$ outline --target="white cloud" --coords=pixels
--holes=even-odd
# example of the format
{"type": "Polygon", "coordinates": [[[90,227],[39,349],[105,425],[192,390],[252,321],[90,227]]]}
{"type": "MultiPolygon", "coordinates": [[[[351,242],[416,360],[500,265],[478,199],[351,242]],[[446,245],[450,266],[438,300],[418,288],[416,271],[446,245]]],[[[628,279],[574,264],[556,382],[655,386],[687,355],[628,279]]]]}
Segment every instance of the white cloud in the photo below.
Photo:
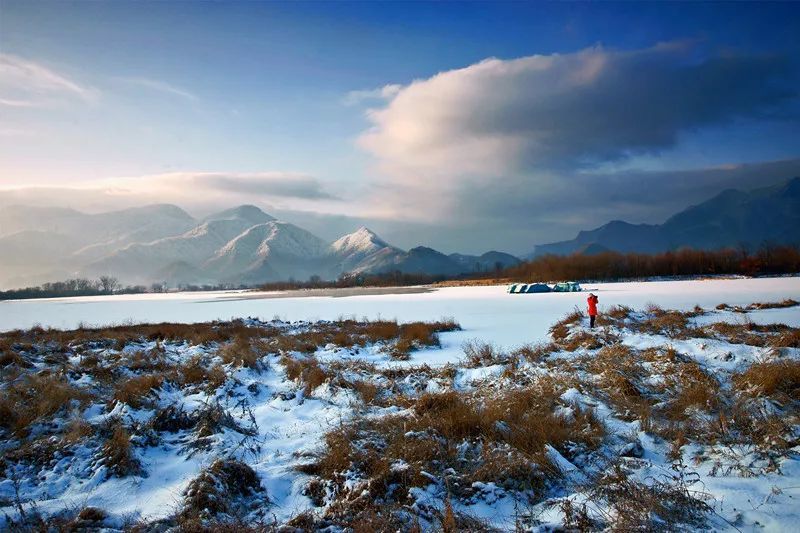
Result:
{"type": "Polygon", "coordinates": [[[207,210],[247,203],[257,203],[283,209],[323,210],[338,206],[341,202],[326,190],[316,178],[301,173],[279,172],[260,172],[248,173],[226,172],[174,172],[132,177],[120,177],[74,183],[65,187],[44,185],[0,188],[0,205],[18,204],[39,205],[58,205],[93,211],[103,211],[154,203],[173,203],[190,209],[207,210]]]}
{"type": "Polygon", "coordinates": [[[343,99],[343,103],[346,105],[359,105],[366,101],[383,100],[389,100],[398,94],[402,88],[402,86],[398,84],[389,84],[379,88],[366,90],[357,90],[348,92],[343,99]]]}
{"type": "Polygon", "coordinates": [[[10,54],[0,53],[0,97],[3,101],[3,105],[13,105],[30,107],[44,105],[51,99],[75,98],[88,102],[94,101],[99,95],[99,91],[91,86],[80,83],[39,63],[10,54]]]}
{"type": "Polygon", "coordinates": [[[198,97],[194,94],[188,91],[163,81],[139,77],[119,77],[118,80],[129,84],[135,85],[159,92],[193,101],[197,101],[198,97]]]}
{"type": "MultiPolygon", "coordinates": [[[[599,46],[568,54],[537,55],[508,60],[491,58],[464,68],[446,71],[393,90],[385,104],[366,112],[372,127],[358,138],[357,144],[375,157],[377,179],[374,205],[384,216],[419,217],[456,224],[462,219],[484,216],[503,218],[509,216],[501,202],[486,202],[498,191],[512,195],[515,202],[524,200],[529,210],[567,202],[577,174],[606,162],[623,161],[634,155],[659,153],[674,146],[682,133],[729,122],[739,117],[757,117],[797,96],[779,85],[791,70],[784,58],[734,55],[712,57],[699,61],[693,57],[691,42],[663,44],[636,51],[614,51],[599,46]]],[[[601,198],[626,195],[611,179],[600,190],[601,198]]]]}

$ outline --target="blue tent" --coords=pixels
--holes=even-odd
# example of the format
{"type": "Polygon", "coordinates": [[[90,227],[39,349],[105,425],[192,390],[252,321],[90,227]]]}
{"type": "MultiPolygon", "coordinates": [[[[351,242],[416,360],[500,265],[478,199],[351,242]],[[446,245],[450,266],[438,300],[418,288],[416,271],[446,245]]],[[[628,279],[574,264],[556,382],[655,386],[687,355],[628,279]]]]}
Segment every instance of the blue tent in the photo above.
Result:
{"type": "Polygon", "coordinates": [[[553,286],[553,291],[558,292],[579,292],[582,290],[580,286],[577,282],[573,282],[562,282],[556,283],[554,287],[553,286]]]}
{"type": "Polygon", "coordinates": [[[544,293],[552,291],[549,286],[545,284],[541,283],[529,284],[526,291],[528,293],[544,293]]]}

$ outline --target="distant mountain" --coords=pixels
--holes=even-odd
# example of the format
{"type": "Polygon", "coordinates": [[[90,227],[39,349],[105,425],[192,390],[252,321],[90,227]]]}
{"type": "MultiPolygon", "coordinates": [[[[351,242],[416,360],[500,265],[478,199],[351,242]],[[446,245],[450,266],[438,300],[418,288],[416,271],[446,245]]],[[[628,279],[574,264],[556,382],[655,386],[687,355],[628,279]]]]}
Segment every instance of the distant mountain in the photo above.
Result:
{"type": "Polygon", "coordinates": [[[518,258],[499,252],[491,252],[478,256],[455,254],[448,256],[430,248],[418,247],[405,251],[393,246],[364,226],[330,243],[295,225],[280,221],[253,205],[242,205],[196,220],[178,207],[170,205],[154,205],[88,216],[71,209],[11,207],[0,212],[0,286],[28,285],[71,277],[116,276],[125,284],[143,284],[166,281],[169,285],[190,284],[252,284],[292,279],[305,280],[312,276],[333,280],[343,274],[376,274],[395,272],[435,275],[455,275],[476,271],[492,271],[497,265],[508,266],[519,262],[518,258]]]}
{"type": "Polygon", "coordinates": [[[284,222],[271,221],[253,226],[223,246],[204,265],[204,271],[223,281],[244,282],[260,282],[285,280],[290,278],[305,279],[313,275],[324,276],[326,268],[323,258],[326,250],[326,243],[312,234],[294,225],[284,222]]]}
{"type": "Polygon", "coordinates": [[[633,224],[622,221],[613,221],[593,230],[579,232],[575,239],[536,246],[530,257],[549,254],[564,255],[575,253],[597,253],[607,250],[622,252],[656,253],[687,247],[699,249],[715,249],[740,246],[756,247],[765,243],[782,244],[800,244],[800,176],[780,184],[747,192],[736,190],[726,190],[705,202],[688,208],[674,215],[661,225],[633,224]]]}
{"type": "Polygon", "coordinates": [[[506,253],[494,251],[490,251],[479,256],[459,254],[455,253],[448,256],[461,266],[465,271],[488,272],[509,267],[514,266],[520,263],[520,259],[512,255],[506,253]]]}
{"type": "Polygon", "coordinates": [[[369,229],[362,226],[356,231],[341,237],[329,245],[328,254],[333,262],[332,269],[340,272],[371,272],[381,264],[392,261],[394,257],[402,255],[402,250],[391,246],[369,229]]]}

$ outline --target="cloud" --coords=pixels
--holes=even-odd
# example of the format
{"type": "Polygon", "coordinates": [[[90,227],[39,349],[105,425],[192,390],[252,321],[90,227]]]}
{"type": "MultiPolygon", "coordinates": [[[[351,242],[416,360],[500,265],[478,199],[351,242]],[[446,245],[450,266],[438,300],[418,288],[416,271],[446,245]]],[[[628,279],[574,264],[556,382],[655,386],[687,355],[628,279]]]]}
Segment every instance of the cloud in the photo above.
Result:
{"type": "Polygon", "coordinates": [[[88,102],[94,101],[99,95],[99,91],[91,86],[78,83],[65,75],[57,72],[36,62],[10,54],[0,53],[0,96],[2,105],[24,107],[29,107],[46,105],[51,99],[75,98],[88,102]]]}
{"type": "Polygon", "coordinates": [[[166,82],[147,78],[137,77],[118,77],[117,80],[130,84],[142,87],[151,90],[193,101],[197,101],[198,97],[194,94],[181,88],[175,86],[166,82]]]}
{"type": "MultiPolygon", "coordinates": [[[[771,116],[798,95],[788,82],[794,72],[788,60],[779,56],[719,55],[698,59],[692,43],[674,42],[634,51],[617,51],[598,46],[567,54],[537,55],[508,60],[491,58],[464,68],[446,71],[401,87],[382,105],[366,111],[371,127],[360,135],[356,143],[375,158],[374,214],[378,216],[427,219],[457,226],[466,220],[484,219],[528,226],[542,212],[573,212],[571,199],[582,186],[592,190],[597,205],[638,202],[628,179],[610,174],[588,175],[600,167],[623,163],[641,155],[657,156],[674,147],[684,134],[745,119],[759,119],[771,116]],[[508,209],[508,204],[519,204],[530,211],[522,218],[508,209]]],[[[674,192],[670,182],[655,188],[668,197],[674,192]]]]}
{"type": "Polygon", "coordinates": [[[153,203],[174,203],[187,208],[198,210],[210,210],[246,203],[258,203],[284,209],[311,209],[322,204],[335,205],[339,203],[336,197],[326,191],[316,178],[301,173],[273,172],[239,173],[184,172],[170,173],[86,181],[73,184],[67,187],[47,186],[29,186],[0,189],[0,205],[18,204],[67,206],[90,211],[104,211],[153,203]]]}
{"type": "Polygon", "coordinates": [[[398,84],[389,84],[379,88],[366,90],[357,90],[348,92],[343,99],[343,103],[348,106],[359,105],[366,101],[383,100],[390,100],[399,93],[402,88],[402,86],[398,84]]]}

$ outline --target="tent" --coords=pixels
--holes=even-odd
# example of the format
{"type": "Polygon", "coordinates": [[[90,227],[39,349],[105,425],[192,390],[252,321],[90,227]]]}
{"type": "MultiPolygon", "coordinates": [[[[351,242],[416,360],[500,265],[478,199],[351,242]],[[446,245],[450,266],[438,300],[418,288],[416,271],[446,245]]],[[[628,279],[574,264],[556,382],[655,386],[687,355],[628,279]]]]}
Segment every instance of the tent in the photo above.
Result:
{"type": "Polygon", "coordinates": [[[573,282],[569,281],[570,282],[562,282],[556,283],[554,287],[553,286],[553,291],[558,292],[579,292],[582,290],[580,286],[577,282],[573,282]]]}
{"type": "Polygon", "coordinates": [[[545,284],[541,283],[536,283],[528,285],[526,292],[529,293],[544,293],[552,291],[549,286],[545,284]]]}

